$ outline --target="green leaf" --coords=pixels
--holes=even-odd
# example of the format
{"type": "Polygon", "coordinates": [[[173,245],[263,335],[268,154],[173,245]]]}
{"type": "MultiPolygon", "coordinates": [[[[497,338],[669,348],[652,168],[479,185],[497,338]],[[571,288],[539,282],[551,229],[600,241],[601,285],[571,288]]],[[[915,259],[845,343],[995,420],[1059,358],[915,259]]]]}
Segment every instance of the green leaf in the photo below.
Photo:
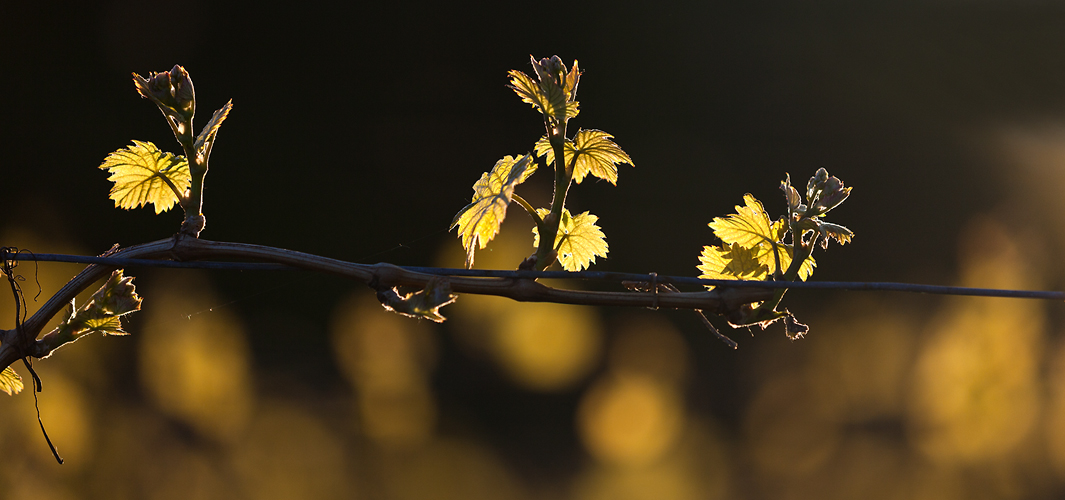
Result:
{"type": "Polygon", "coordinates": [[[22,391],[24,387],[21,377],[9,366],[5,368],[0,374],[0,390],[9,395],[13,395],[22,391]]]}
{"type": "MultiPolygon", "coordinates": [[[[630,157],[611,140],[613,136],[600,130],[592,129],[588,130],[579,130],[572,141],[567,139],[564,147],[566,167],[573,164],[573,180],[579,184],[589,174],[616,185],[618,174],[617,164],[624,163],[635,166],[630,157]]],[[[543,136],[535,145],[535,151],[538,156],[546,156],[546,163],[551,164],[554,160],[554,152],[547,137],[543,136]]]]}
{"type": "Polygon", "coordinates": [[[423,290],[401,296],[395,287],[377,292],[378,299],[386,309],[406,316],[430,320],[439,323],[443,322],[447,319],[438,312],[440,308],[452,303],[457,299],[457,295],[452,294],[449,281],[444,277],[437,276],[430,279],[423,290]]]}
{"type": "Polygon", "coordinates": [[[99,168],[108,171],[112,175],[107,179],[115,183],[110,192],[110,198],[115,201],[115,206],[125,209],[130,209],[144,206],[150,203],[154,205],[156,213],[167,211],[180,201],[178,196],[183,196],[192,182],[186,158],[161,151],[151,142],[133,141],[133,145],[109,154],[99,168]]]}
{"type": "MultiPolygon", "coordinates": [[[[759,248],[748,248],[735,244],[726,243],[721,246],[705,246],[699,258],[700,262],[698,268],[702,273],[698,278],[709,279],[748,280],[763,280],[768,276],[769,270],[758,257],[759,248]]],[[[712,289],[713,285],[706,288],[712,289]]]]}
{"type": "Polygon", "coordinates": [[[483,174],[473,187],[475,193],[470,204],[461,210],[452,221],[451,228],[458,227],[458,233],[467,252],[466,268],[472,268],[474,260],[474,252],[476,248],[483,249],[498,232],[501,224],[505,217],[507,207],[511,201],[515,186],[527,179],[537,169],[530,153],[518,158],[507,156],[497,162],[491,171],[483,174]]]}
{"type": "Polygon", "coordinates": [[[195,140],[194,147],[198,154],[206,160],[209,156],[221,124],[227,117],[232,108],[232,99],[221,108],[213,113],[211,120],[205,126],[195,140]]]}
{"type": "MultiPolygon", "coordinates": [[[[567,208],[563,210],[554,246],[558,254],[558,260],[566,271],[581,271],[594,264],[596,256],[606,258],[609,249],[604,234],[596,224],[598,217],[587,212],[572,216],[567,208]]],[[[534,247],[538,247],[540,237],[538,229],[534,227],[534,247]]],[[[542,208],[536,211],[542,218],[549,214],[550,210],[542,208]]]]}

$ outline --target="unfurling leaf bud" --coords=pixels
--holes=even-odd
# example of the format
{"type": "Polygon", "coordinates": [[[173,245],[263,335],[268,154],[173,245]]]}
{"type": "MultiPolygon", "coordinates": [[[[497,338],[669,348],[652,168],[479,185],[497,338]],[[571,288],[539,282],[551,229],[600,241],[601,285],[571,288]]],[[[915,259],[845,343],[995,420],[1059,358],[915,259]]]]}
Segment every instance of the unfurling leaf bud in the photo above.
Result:
{"type": "Polygon", "coordinates": [[[175,65],[170,71],[158,73],[152,72],[147,80],[134,72],[133,76],[136,87],[141,96],[151,100],[168,116],[172,116],[180,122],[191,123],[196,107],[194,85],[187,71],[179,65],[175,65]]]}
{"type": "Polygon", "coordinates": [[[814,176],[810,178],[807,188],[807,201],[810,205],[814,205],[814,202],[818,194],[823,188],[828,176],[827,170],[822,167],[816,171],[814,176]]]}
{"type": "Polygon", "coordinates": [[[831,177],[824,183],[824,187],[820,194],[816,204],[815,209],[818,213],[822,215],[827,213],[846,200],[849,195],[852,188],[844,188],[842,181],[835,177],[831,177]]]}

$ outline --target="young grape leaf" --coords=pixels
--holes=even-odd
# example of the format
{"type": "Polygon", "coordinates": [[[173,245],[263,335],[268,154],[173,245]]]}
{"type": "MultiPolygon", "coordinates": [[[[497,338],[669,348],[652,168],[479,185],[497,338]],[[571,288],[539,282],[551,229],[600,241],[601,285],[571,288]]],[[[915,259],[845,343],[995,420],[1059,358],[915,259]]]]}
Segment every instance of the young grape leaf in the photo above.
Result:
{"type": "MultiPolygon", "coordinates": [[[[785,220],[771,221],[760,202],[749,193],[744,196],[745,206],[736,206],[736,213],[723,218],[715,218],[709,225],[714,231],[715,235],[726,244],[731,244],[750,249],[756,259],[770,270],[769,274],[776,274],[778,257],[780,262],[780,272],[787,270],[791,263],[794,251],[792,246],[781,242],[789,229],[785,220]]],[[[811,275],[816,264],[811,256],[802,265],[799,272],[799,278],[804,281],[811,275]]]]}
{"type": "MultiPolygon", "coordinates": [[[[793,260],[793,246],[788,244],[777,244],[781,266],[781,272],[788,270],[793,260]]],[[[802,264],[798,273],[798,277],[801,281],[805,281],[811,276],[816,265],[816,260],[810,255],[802,264]]],[[[768,268],[775,269],[775,258],[771,249],[759,255],[760,260],[767,265],[768,268]]]]}
{"type": "Polygon", "coordinates": [[[76,340],[91,333],[99,333],[107,335],[129,335],[122,328],[120,317],[140,309],[141,299],[137,294],[132,276],[123,276],[123,270],[119,269],[114,271],[108,281],[94,293],[89,301],[57,326],[58,345],[76,340]]]}
{"type": "Polygon", "coordinates": [[[830,239],[835,239],[839,244],[843,245],[851,241],[854,235],[852,231],[845,227],[840,225],[824,222],[820,222],[818,228],[821,234],[821,247],[827,249],[828,245],[830,239]]]}
{"type": "Polygon", "coordinates": [[[0,374],[0,391],[12,396],[22,391],[24,387],[21,377],[9,366],[4,369],[0,374]]]}
{"type": "MultiPolygon", "coordinates": [[[[624,163],[635,166],[630,157],[611,140],[613,136],[600,130],[592,129],[588,130],[579,130],[572,141],[567,139],[564,148],[566,166],[573,164],[573,180],[579,184],[589,174],[616,185],[618,173],[617,164],[624,163]],[[576,159],[574,164],[574,154],[576,159]]],[[[537,156],[546,156],[546,163],[551,164],[554,160],[554,152],[546,135],[536,143],[534,148],[537,156]]]]}
{"type": "MultiPolygon", "coordinates": [[[[758,247],[748,248],[735,244],[726,243],[721,246],[705,246],[699,258],[700,262],[698,268],[702,273],[698,278],[709,279],[748,280],[763,280],[769,275],[769,269],[758,259],[758,247]]],[[[707,286],[709,290],[714,286],[707,286]]]]}
{"type": "Polygon", "coordinates": [[[96,318],[86,318],[84,324],[85,330],[78,335],[85,335],[93,333],[99,333],[105,335],[111,335],[122,336],[130,334],[123,330],[120,317],[116,316],[105,316],[96,318]]]}
{"type": "Polygon", "coordinates": [[[565,67],[557,57],[538,61],[530,55],[539,82],[521,71],[512,70],[508,73],[511,78],[509,87],[515,91],[523,101],[530,104],[542,113],[558,122],[563,122],[576,116],[579,112],[579,104],[575,99],[575,95],[580,73],[577,62],[574,60],[574,67],[567,74],[565,67]],[[563,79],[565,83],[557,81],[563,79]]]}
{"type": "MultiPolygon", "coordinates": [[[[568,210],[564,208],[555,242],[559,261],[565,271],[581,271],[593,265],[597,256],[606,258],[609,249],[604,234],[596,224],[598,217],[587,212],[572,216],[568,210]]],[[[538,248],[540,235],[538,229],[533,227],[534,241],[533,246],[538,248]]],[[[551,212],[547,209],[542,208],[536,210],[542,219],[551,212]]]]}
{"type": "Polygon", "coordinates": [[[195,140],[194,147],[198,154],[206,160],[209,156],[221,124],[227,117],[232,108],[232,99],[221,108],[215,111],[210,121],[204,127],[195,140]]]}
{"type": "Polygon", "coordinates": [[[773,245],[781,235],[781,226],[771,222],[760,201],[750,194],[746,194],[744,198],[745,206],[736,206],[736,213],[723,218],[718,216],[709,225],[714,231],[715,235],[725,243],[738,244],[745,247],[753,247],[763,243],[773,245]]]}
{"type": "Polygon", "coordinates": [[[112,152],[98,168],[108,171],[112,175],[107,179],[115,183],[110,192],[110,198],[115,201],[115,206],[125,209],[131,209],[153,203],[157,214],[169,210],[177,203],[192,183],[186,158],[161,151],[152,143],[133,140],[133,146],[112,152]]]}
{"type": "Polygon", "coordinates": [[[490,172],[485,172],[473,187],[475,193],[470,204],[457,213],[451,225],[452,229],[458,226],[458,233],[467,252],[466,268],[473,268],[475,248],[483,249],[498,232],[513,194],[514,188],[529,177],[537,169],[530,153],[520,158],[515,158],[509,155],[498,161],[490,172]]]}

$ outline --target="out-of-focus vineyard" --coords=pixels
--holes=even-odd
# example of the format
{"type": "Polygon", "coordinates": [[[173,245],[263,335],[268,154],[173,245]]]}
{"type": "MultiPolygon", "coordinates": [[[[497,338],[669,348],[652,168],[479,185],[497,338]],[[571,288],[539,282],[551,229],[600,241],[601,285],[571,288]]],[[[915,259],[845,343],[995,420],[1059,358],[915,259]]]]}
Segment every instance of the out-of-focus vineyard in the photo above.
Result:
{"type": "MultiPolygon", "coordinates": [[[[527,54],[581,61],[581,113],[571,126],[609,130],[639,167],[622,171],[617,188],[587,182],[571,190],[570,208],[598,214],[611,250],[593,269],[695,276],[700,246],[715,243],[707,223],[753,192],[775,218],[785,209],[777,185],[787,172],[801,180],[823,165],[856,190],[832,216],[858,233],[853,243],[818,252],[818,280],[891,281],[1025,289],[1064,289],[1065,155],[1065,8],[1034,2],[958,2],[745,6],[707,2],[660,7],[572,5],[557,24],[513,6],[245,6],[190,2],[182,13],[161,5],[116,1],[58,9],[30,3],[0,5],[3,200],[0,243],[41,252],[85,254],[171,236],[181,215],[116,211],[107,197],[106,174],[96,169],[106,154],[138,138],[173,149],[169,131],[151,104],[137,97],[128,75],[184,65],[196,81],[201,120],[231,97],[235,106],[215,148],[207,181],[205,238],[282,246],[354,261],[461,267],[465,255],[448,222],[469,199],[471,185],[498,157],[529,151],[542,132],[540,117],[505,88],[507,69],[527,70],[527,54]]],[[[130,268],[145,306],[126,323],[130,337],[86,338],[33,365],[43,380],[40,416],[67,464],[56,465],[39,431],[32,393],[0,398],[0,498],[11,499],[452,499],[850,499],[1059,498],[1065,489],[1065,308],[1053,302],[820,291],[790,291],[784,304],[812,329],[806,340],[788,342],[780,328],[727,331],[741,346],[734,352],[713,338],[691,313],[514,303],[505,299],[463,296],[442,311],[450,320],[439,325],[386,313],[364,285],[298,272],[189,271],[130,268]]],[[[532,252],[531,221],[514,211],[497,239],[476,257],[478,269],[511,269],[532,252]]],[[[23,262],[17,269],[31,312],[81,268],[77,265],[23,262]]],[[[549,202],[550,176],[540,172],[521,188],[535,206],[549,202]]],[[[1,300],[0,321],[13,328],[13,303],[1,300]]]]}

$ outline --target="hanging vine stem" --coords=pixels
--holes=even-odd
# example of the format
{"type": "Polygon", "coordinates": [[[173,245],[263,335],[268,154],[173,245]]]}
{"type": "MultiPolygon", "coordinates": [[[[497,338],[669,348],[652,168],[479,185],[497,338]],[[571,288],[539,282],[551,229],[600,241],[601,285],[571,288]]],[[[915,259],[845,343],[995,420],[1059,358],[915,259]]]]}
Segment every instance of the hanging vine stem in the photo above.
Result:
{"type": "Polygon", "coordinates": [[[37,394],[43,390],[41,379],[33,368],[29,357],[26,353],[34,338],[29,336],[23,327],[25,316],[25,300],[23,291],[17,281],[22,277],[14,275],[14,269],[17,265],[20,250],[10,247],[2,247],[0,251],[0,267],[9,284],[13,296],[15,311],[15,320],[14,339],[10,339],[5,334],[4,343],[12,342],[16,352],[22,354],[20,357],[31,376],[33,383],[34,404],[41,432],[54,458],[59,464],[63,464],[64,460],[51,440],[46,430],[41,416],[37,394]]]}

